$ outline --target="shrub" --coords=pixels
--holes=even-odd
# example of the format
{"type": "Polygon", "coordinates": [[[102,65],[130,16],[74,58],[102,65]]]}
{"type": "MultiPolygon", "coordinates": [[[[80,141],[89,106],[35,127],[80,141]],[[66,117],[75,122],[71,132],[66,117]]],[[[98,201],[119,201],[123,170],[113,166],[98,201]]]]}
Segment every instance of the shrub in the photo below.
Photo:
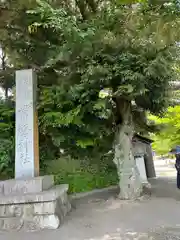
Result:
{"type": "Polygon", "coordinates": [[[55,175],[55,183],[57,184],[68,183],[70,187],[69,190],[70,193],[91,191],[89,190],[107,187],[111,185],[116,185],[118,182],[118,178],[116,168],[112,166],[112,159],[108,161],[96,161],[96,163],[93,162],[87,159],[85,160],[80,160],[72,159],[69,157],[65,157],[67,158],[61,158],[57,160],[50,162],[49,163],[47,168],[45,172],[43,173],[47,174],[51,174],[55,175]]]}

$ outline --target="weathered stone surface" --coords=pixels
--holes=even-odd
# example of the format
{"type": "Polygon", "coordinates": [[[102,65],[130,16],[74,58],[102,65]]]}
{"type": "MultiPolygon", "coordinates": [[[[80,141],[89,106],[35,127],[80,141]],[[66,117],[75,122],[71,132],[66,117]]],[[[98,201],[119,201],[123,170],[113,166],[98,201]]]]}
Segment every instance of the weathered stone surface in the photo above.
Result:
{"type": "Polygon", "coordinates": [[[5,219],[1,220],[3,223],[2,227],[1,229],[5,231],[19,231],[23,226],[23,220],[20,218],[3,218],[5,219]]]}
{"type": "Polygon", "coordinates": [[[71,209],[71,205],[67,195],[68,185],[64,184],[56,187],[53,189],[39,193],[34,194],[34,193],[30,194],[14,196],[7,197],[7,196],[0,198],[0,230],[9,231],[18,231],[22,229],[28,231],[43,229],[45,228],[50,229],[54,229],[58,228],[61,223],[63,222],[64,218],[71,209]]]}
{"type": "Polygon", "coordinates": [[[142,191],[142,184],[139,172],[138,170],[134,159],[132,143],[133,134],[133,125],[131,121],[132,119],[131,113],[130,113],[128,109],[125,119],[129,119],[129,123],[125,121],[124,120],[124,124],[121,128],[117,128],[115,144],[114,148],[115,152],[113,161],[116,165],[119,178],[120,179],[119,184],[120,189],[119,198],[125,200],[132,200],[137,198],[141,195],[142,191]]]}
{"type": "Polygon", "coordinates": [[[0,208],[0,217],[20,217],[22,215],[23,211],[23,209],[22,205],[1,205],[0,208]]]}
{"type": "Polygon", "coordinates": [[[50,214],[55,214],[57,206],[57,201],[52,201],[52,202],[36,203],[34,205],[34,213],[39,215],[50,214]]]}
{"type": "Polygon", "coordinates": [[[67,192],[63,192],[65,193],[60,195],[60,199],[62,204],[66,204],[68,200],[68,197],[67,192]]]}
{"type": "Polygon", "coordinates": [[[60,221],[59,217],[53,214],[54,215],[42,215],[36,216],[35,215],[34,220],[36,224],[37,227],[38,225],[40,229],[45,229],[43,228],[50,229],[57,229],[60,225],[60,221]]]}
{"type": "Polygon", "coordinates": [[[66,202],[62,203],[61,199],[60,198],[55,201],[49,202],[39,203],[35,203],[34,206],[34,214],[36,215],[40,215],[55,214],[59,216],[61,216],[62,215],[63,217],[67,215],[67,214],[71,209],[71,205],[68,199],[68,197],[66,202]]]}
{"type": "Polygon", "coordinates": [[[16,134],[15,169],[15,177],[16,179],[32,177],[38,176],[39,172],[39,159],[38,148],[39,148],[37,139],[36,138],[37,132],[36,109],[36,105],[37,83],[37,79],[33,70],[31,69],[22,70],[16,71],[16,134]]]}
{"type": "Polygon", "coordinates": [[[42,191],[50,189],[54,184],[54,178],[52,175],[48,175],[46,176],[38,177],[34,178],[30,178],[25,180],[23,179],[14,179],[0,182],[0,194],[3,195],[8,196],[22,194],[33,193],[42,192],[42,191]]]}
{"type": "Polygon", "coordinates": [[[23,212],[23,209],[22,205],[10,205],[8,206],[9,205],[5,206],[5,216],[8,217],[18,217],[22,216],[23,212]]]}
{"type": "Polygon", "coordinates": [[[4,217],[6,212],[6,206],[5,205],[1,205],[0,208],[0,217],[4,217]]]}
{"type": "Polygon", "coordinates": [[[41,230],[40,226],[35,223],[37,222],[33,220],[35,219],[30,219],[32,220],[25,220],[23,226],[23,231],[34,231],[41,230]]]}
{"type": "Polygon", "coordinates": [[[28,220],[32,220],[32,219],[34,215],[34,205],[32,204],[23,204],[23,214],[22,218],[28,220]]]}
{"type": "Polygon", "coordinates": [[[27,194],[21,195],[3,196],[0,197],[0,205],[15,204],[19,204],[35,202],[48,202],[56,200],[56,199],[61,197],[64,193],[67,193],[68,189],[68,184],[61,184],[63,185],[56,186],[53,188],[49,190],[37,193],[27,194]]]}

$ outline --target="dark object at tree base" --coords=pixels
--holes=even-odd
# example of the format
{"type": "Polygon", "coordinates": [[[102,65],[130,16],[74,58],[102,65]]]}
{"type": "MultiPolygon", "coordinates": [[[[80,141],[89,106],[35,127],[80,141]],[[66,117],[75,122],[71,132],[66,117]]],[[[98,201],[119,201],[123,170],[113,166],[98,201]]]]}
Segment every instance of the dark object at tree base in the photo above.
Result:
{"type": "Polygon", "coordinates": [[[143,188],[143,195],[146,195],[151,196],[152,195],[152,191],[151,187],[144,185],[143,188]]]}

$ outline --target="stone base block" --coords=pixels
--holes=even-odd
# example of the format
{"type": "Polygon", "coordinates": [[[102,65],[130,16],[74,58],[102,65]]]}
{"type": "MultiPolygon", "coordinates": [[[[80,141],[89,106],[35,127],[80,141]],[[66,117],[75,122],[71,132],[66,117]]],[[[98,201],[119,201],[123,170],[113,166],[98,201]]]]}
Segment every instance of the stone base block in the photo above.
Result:
{"type": "Polygon", "coordinates": [[[1,181],[0,184],[0,196],[8,196],[22,194],[33,193],[42,192],[42,191],[50,189],[54,184],[54,177],[50,175],[46,176],[38,177],[26,179],[13,179],[5,181],[1,181]]]}
{"type": "Polygon", "coordinates": [[[67,193],[68,185],[61,185],[49,190],[45,191],[41,193],[38,193],[38,197],[36,196],[37,194],[30,194],[20,195],[9,197],[2,197],[0,203],[0,230],[7,231],[18,231],[22,230],[29,231],[44,229],[57,229],[63,222],[64,218],[71,209],[71,205],[69,201],[67,193]]]}

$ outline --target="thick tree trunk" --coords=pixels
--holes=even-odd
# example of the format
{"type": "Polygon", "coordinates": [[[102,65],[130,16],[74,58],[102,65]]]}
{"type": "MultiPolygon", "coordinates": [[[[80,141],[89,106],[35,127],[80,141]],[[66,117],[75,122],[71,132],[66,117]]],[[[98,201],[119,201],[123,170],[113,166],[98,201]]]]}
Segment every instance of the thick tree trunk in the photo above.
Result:
{"type": "Polygon", "coordinates": [[[122,118],[122,122],[117,128],[117,132],[116,132],[114,149],[115,153],[114,156],[114,160],[113,160],[117,167],[117,170],[119,178],[120,195],[118,196],[122,199],[135,199],[139,197],[141,195],[142,191],[142,183],[140,177],[139,172],[137,168],[133,154],[132,144],[132,140],[134,132],[134,128],[132,118],[131,107],[129,103],[124,107],[124,105],[121,109],[122,118]]]}

